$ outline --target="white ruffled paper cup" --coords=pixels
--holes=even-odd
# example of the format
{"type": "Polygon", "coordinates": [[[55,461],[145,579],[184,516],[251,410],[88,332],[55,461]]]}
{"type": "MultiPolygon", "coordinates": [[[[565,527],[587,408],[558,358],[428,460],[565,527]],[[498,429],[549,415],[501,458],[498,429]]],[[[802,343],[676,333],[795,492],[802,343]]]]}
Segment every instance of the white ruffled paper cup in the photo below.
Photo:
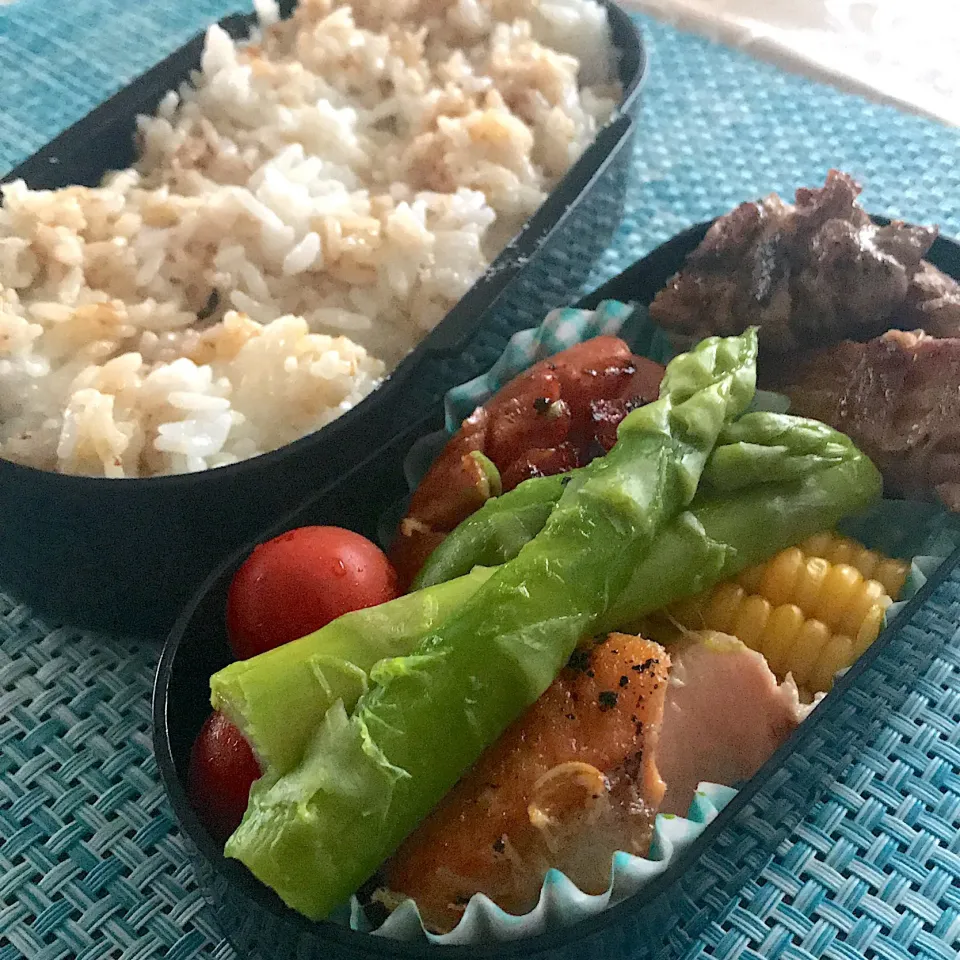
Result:
{"type": "Polygon", "coordinates": [[[656,817],[649,856],[643,859],[620,851],[612,857],[610,885],[602,895],[585,894],[559,870],[551,870],[545,875],[537,907],[523,915],[508,914],[484,895],[478,894],[471,898],[460,921],[451,932],[440,935],[425,930],[414,900],[404,901],[379,928],[372,930],[358,902],[352,901],[350,924],[352,928],[379,936],[406,941],[427,941],[438,944],[459,945],[509,941],[530,937],[573,924],[588,917],[593,916],[641,891],[646,884],[667,870],[672,860],[692,844],[736,794],[736,790],[722,785],[701,783],[685,818],[661,814],[656,817]]]}

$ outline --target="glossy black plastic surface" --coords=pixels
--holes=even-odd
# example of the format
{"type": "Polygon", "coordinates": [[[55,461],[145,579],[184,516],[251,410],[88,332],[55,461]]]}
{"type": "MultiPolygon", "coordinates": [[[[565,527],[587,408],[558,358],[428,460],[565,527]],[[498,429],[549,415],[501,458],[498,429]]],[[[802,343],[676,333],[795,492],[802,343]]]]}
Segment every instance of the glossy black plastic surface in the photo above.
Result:
{"type": "MultiPolygon", "coordinates": [[[[327,923],[311,923],[287,908],[237,862],[226,860],[190,809],[183,788],[190,746],[209,710],[208,676],[231,661],[224,625],[226,593],[235,570],[253,547],[252,543],[213,574],[173,629],[160,660],[153,704],[155,754],[173,810],[192,850],[196,873],[223,931],[243,956],[393,960],[453,952],[470,960],[513,957],[534,960],[617,960],[672,957],[666,950],[681,895],[697,910],[697,860],[724,828],[751,814],[750,803],[762,789],[775,783],[787,759],[793,757],[804,773],[793,777],[793,805],[776,807],[765,841],[744,852],[744,876],[736,882],[746,882],[808,810],[855,745],[833,743],[827,750],[818,739],[820,725],[846,706],[843,694],[874,661],[960,559],[960,553],[947,562],[843,680],[821,708],[790,739],[692,847],[642,893],[608,911],[568,929],[514,943],[459,948],[400,943],[356,933],[327,923]]],[[[417,439],[442,427],[442,411],[436,407],[433,414],[406,430],[306,506],[257,538],[259,543],[293,527],[314,523],[334,523],[376,538],[379,518],[408,493],[401,464],[417,439]]],[[[703,237],[708,225],[700,224],[680,234],[584,299],[580,305],[590,308],[605,298],[648,303],[703,237]]],[[[944,271],[960,278],[960,246],[940,238],[928,257],[944,271]]]]}
{"type": "MultiPolygon", "coordinates": [[[[364,458],[370,451],[370,437],[386,438],[424,413],[451,384],[476,374],[516,330],[534,321],[530,314],[564,303],[581,285],[615,230],[621,215],[646,53],[636,24],[614,4],[607,3],[624,95],[618,117],[606,127],[514,240],[435,329],[378,390],[352,410],[323,429],[277,451],[235,465],[192,475],[131,480],[74,477],[39,471],[0,459],[0,585],[45,617],[83,627],[142,636],[163,636],[206,574],[227,555],[364,458]]],[[[53,188],[75,183],[94,186],[106,172],[134,162],[135,116],[155,109],[161,97],[198,67],[204,39],[201,34],[46,146],[2,180],[24,179],[32,188],[53,188]]],[[[235,14],[220,23],[235,39],[247,36],[252,18],[235,14]]]]}

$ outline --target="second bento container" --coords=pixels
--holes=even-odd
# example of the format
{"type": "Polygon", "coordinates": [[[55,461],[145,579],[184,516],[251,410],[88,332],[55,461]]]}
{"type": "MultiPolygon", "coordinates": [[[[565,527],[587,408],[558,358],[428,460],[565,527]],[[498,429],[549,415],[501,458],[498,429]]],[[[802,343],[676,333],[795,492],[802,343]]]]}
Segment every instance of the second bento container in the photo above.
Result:
{"type": "MultiPolygon", "coordinates": [[[[869,746],[882,719],[907,699],[930,660],[943,651],[957,629],[947,630],[950,612],[937,605],[938,592],[950,588],[960,597],[960,552],[949,557],[824,701],[694,843],[640,893],[599,914],[566,927],[517,941],[454,946],[398,941],[353,931],[331,922],[313,923],[291,910],[237,862],[223,857],[221,848],[204,829],[186,798],[185,783],[191,745],[209,711],[209,676],[232,660],[225,629],[226,595],[232,577],[253,546],[253,542],[214,573],[182,615],[167,642],[159,665],[153,704],[155,754],[173,811],[193,856],[194,870],[224,934],[242,955],[298,957],[302,960],[414,960],[439,954],[472,960],[667,960],[680,957],[747,881],[755,878],[821,796],[833,777],[869,746]]],[[[260,543],[296,526],[330,524],[347,527],[376,540],[384,516],[395,516],[409,489],[403,463],[418,440],[444,426],[443,412],[437,404],[431,414],[392,438],[308,505],[259,535],[260,543]]],[[[583,300],[578,306],[593,308],[606,298],[648,304],[704,236],[707,223],[686,230],[583,300]]],[[[960,278],[960,247],[941,238],[928,258],[949,274],[960,278]]]]}
{"type": "MultiPolygon", "coordinates": [[[[210,570],[226,556],[360,462],[372,447],[424,413],[449,386],[478,372],[496,356],[513,332],[535,321],[543,310],[563,303],[580,288],[597,256],[605,249],[622,216],[646,57],[638,25],[614,3],[605,0],[624,93],[619,110],[526,225],[453,309],[378,389],[347,413],[320,430],[275,451],[239,463],[194,474],[122,480],[61,475],[0,460],[0,586],[44,617],[82,627],[155,638],[169,631],[180,609],[210,570]]],[[[199,64],[204,41],[201,34],[2,178],[6,181],[22,179],[34,189],[97,184],[105,173],[133,163],[136,115],[153,111],[164,94],[184,81],[199,64]]],[[[253,17],[234,14],[220,23],[236,39],[248,36],[253,17]]],[[[286,15],[294,3],[280,5],[286,15]]]]}

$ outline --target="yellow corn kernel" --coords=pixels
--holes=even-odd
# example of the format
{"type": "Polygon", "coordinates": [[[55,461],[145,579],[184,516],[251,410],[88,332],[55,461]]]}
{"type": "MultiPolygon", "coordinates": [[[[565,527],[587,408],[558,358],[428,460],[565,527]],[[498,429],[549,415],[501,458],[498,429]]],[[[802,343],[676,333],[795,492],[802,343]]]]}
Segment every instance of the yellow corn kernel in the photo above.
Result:
{"type": "Polygon", "coordinates": [[[840,633],[855,636],[864,620],[875,605],[879,603],[883,604],[885,608],[891,601],[885,592],[882,584],[875,580],[869,580],[864,583],[853,599],[846,607],[838,621],[836,628],[840,633]]]}
{"type": "Polygon", "coordinates": [[[854,659],[858,659],[868,648],[876,640],[882,626],[886,607],[879,603],[873,606],[863,621],[854,639],[853,647],[854,659]]]}
{"type": "Polygon", "coordinates": [[[771,612],[771,605],[766,599],[757,595],[748,595],[743,598],[733,619],[733,625],[729,632],[752,650],[761,650],[762,640],[771,612]]]}
{"type": "Polygon", "coordinates": [[[779,672],[783,675],[791,674],[798,686],[807,687],[810,678],[816,667],[822,652],[831,638],[830,630],[823,622],[813,619],[807,619],[800,632],[789,649],[783,666],[779,672]]]}
{"type": "Polygon", "coordinates": [[[905,561],[894,559],[884,558],[877,565],[873,577],[882,584],[889,597],[893,600],[898,600],[911,565],[905,561]]]}
{"type": "Polygon", "coordinates": [[[800,608],[793,604],[784,604],[772,610],[762,641],[762,652],[769,662],[773,658],[780,658],[785,656],[784,651],[792,647],[801,631],[806,619],[800,608]]]}
{"type": "Polygon", "coordinates": [[[743,588],[733,583],[724,583],[715,588],[711,595],[703,614],[705,627],[724,633],[730,633],[737,613],[745,595],[743,588]]]}
{"type": "Polygon", "coordinates": [[[796,605],[786,604],[777,608],[777,619],[782,618],[787,627],[783,632],[775,634],[770,630],[765,640],[763,653],[772,671],[782,678],[783,674],[782,668],[786,663],[792,648],[797,641],[807,621],[802,612],[796,605]],[[790,611],[781,615],[780,611],[790,611]]]}
{"type": "Polygon", "coordinates": [[[864,581],[860,573],[853,567],[845,563],[831,563],[823,580],[815,602],[809,612],[811,616],[827,624],[836,625],[841,621],[846,610],[856,601],[857,595],[864,581]]]}
{"type": "Polygon", "coordinates": [[[861,549],[861,545],[850,539],[842,537],[838,537],[834,541],[833,545],[826,559],[835,564],[841,563],[850,564],[852,560],[861,549]]]}
{"type": "Polygon", "coordinates": [[[786,603],[793,602],[794,590],[804,570],[805,560],[803,552],[798,548],[790,548],[779,553],[768,562],[758,591],[776,607],[786,603]]]}
{"type": "Polygon", "coordinates": [[[856,659],[853,652],[853,642],[849,636],[837,634],[830,639],[821,652],[818,660],[810,675],[807,685],[807,689],[815,693],[828,691],[832,688],[836,674],[840,671],[852,665],[856,659]]]}
{"type": "Polygon", "coordinates": [[[793,600],[809,617],[816,608],[818,599],[831,566],[830,562],[822,558],[808,558],[801,573],[800,581],[795,584],[793,600]]]}
{"type": "Polygon", "coordinates": [[[864,547],[860,547],[853,555],[848,562],[859,570],[865,579],[875,578],[875,572],[878,565],[885,559],[878,554],[864,547]]]}

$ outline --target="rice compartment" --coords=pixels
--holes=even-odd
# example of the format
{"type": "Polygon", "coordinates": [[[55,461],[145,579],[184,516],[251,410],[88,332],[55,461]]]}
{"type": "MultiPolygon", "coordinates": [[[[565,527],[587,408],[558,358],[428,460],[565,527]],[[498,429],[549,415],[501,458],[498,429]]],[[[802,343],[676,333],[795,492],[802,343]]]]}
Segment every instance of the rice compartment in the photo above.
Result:
{"type": "Polygon", "coordinates": [[[110,175],[99,188],[30,191],[21,181],[4,186],[0,233],[0,456],[42,469],[97,476],[130,477],[196,471],[252,457],[315,431],[362,400],[463,295],[595,136],[619,100],[606,12],[592,0],[457,3],[436,11],[374,3],[355,8],[305,0],[289,21],[278,21],[275,3],[258,3],[262,29],[247,43],[236,43],[217,25],[208,30],[200,72],[163,99],[156,115],[139,120],[140,158],[135,168],[110,175]]]}

